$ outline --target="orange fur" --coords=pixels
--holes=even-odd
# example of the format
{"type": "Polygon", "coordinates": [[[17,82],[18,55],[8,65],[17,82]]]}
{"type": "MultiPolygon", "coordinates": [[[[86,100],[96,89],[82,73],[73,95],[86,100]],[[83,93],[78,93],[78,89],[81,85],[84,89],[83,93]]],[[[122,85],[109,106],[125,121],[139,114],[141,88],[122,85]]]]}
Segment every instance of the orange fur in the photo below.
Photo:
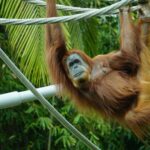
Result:
{"type": "MultiPolygon", "coordinates": [[[[142,41],[141,31],[141,24],[136,25],[132,23],[131,17],[129,14],[128,9],[125,10],[123,9],[120,16],[121,28],[121,38],[120,51],[115,52],[104,55],[99,55],[93,58],[91,58],[84,53],[78,50],[67,51],[67,50],[61,29],[60,24],[56,23],[46,25],[46,32],[47,36],[46,40],[47,56],[48,63],[51,75],[54,83],[62,85],[63,89],[67,91],[72,100],[79,106],[83,108],[91,108],[95,110],[100,113],[103,117],[108,118],[113,118],[129,127],[138,137],[143,137],[147,130],[150,123],[150,87],[149,80],[150,82],[149,69],[148,71],[150,60],[149,62],[150,55],[148,50],[142,41]],[[68,74],[64,60],[73,53],[76,53],[80,55],[85,62],[89,65],[91,79],[84,88],[77,88],[73,86],[71,79],[69,79],[68,74]]],[[[55,0],[47,0],[47,17],[52,17],[57,16],[56,9],[55,0]]]]}

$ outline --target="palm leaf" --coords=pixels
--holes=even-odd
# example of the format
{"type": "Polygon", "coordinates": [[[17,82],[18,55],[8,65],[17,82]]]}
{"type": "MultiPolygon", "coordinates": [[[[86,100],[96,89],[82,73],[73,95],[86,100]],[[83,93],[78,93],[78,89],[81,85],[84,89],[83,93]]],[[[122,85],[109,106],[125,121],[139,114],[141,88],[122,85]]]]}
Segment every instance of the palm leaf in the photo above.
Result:
{"type": "MultiPolygon", "coordinates": [[[[42,83],[48,83],[47,72],[44,53],[44,47],[45,49],[44,42],[44,26],[36,25],[28,26],[22,25],[18,26],[12,25],[8,25],[7,24],[6,29],[8,33],[8,36],[11,47],[12,47],[11,52],[13,59],[16,63],[19,63],[19,66],[23,72],[32,82],[37,84],[38,85],[42,83]]],[[[44,8],[29,4],[24,1],[18,0],[7,0],[3,1],[0,1],[1,8],[0,13],[1,17],[8,18],[37,18],[44,17],[45,15],[45,10],[44,8]]]]}

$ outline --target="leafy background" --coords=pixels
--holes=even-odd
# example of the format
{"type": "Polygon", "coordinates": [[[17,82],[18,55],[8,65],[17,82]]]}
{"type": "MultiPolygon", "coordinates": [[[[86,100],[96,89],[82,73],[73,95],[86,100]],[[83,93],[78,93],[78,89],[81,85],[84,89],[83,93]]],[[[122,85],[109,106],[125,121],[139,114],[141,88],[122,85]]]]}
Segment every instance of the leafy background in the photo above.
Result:
{"type": "MultiPolygon", "coordinates": [[[[87,147],[72,135],[37,102],[30,102],[17,107],[0,110],[0,149],[3,150],[79,150],[87,150],[87,147]]],[[[20,25],[21,26],[8,25],[6,26],[0,26],[0,46],[15,63],[33,84],[37,87],[45,86],[50,84],[45,59],[45,40],[44,25],[34,25],[30,26],[20,25]]],[[[140,141],[129,131],[123,128],[114,122],[106,122],[100,118],[93,119],[84,114],[80,114],[66,98],[53,97],[48,99],[52,105],[78,129],[94,143],[101,148],[105,150],[146,150],[150,149],[140,141]]],[[[77,21],[62,24],[67,43],[68,48],[75,48],[83,50],[92,57],[100,53],[106,53],[119,48],[119,26],[118,17],[98,16],[87,20],[77,21]]],[[[23,0],[0,0],[0,18],[36,18],[45,17],[45,8],[30,4],[23,0]]],[[[2,61],[0,61],[0,94],[15,91],[22,91],[27,89],[18,81],[16,76],[12,73],[2,61]]],[[[59,0],[58,3],[66,5],[85,7],[89,7],[100,8],[111,4],[116,1],[94,0],[59,0]]],[[[73,13],[69,12],[59,11],[59,15],[68,15],[73,13]]]]}

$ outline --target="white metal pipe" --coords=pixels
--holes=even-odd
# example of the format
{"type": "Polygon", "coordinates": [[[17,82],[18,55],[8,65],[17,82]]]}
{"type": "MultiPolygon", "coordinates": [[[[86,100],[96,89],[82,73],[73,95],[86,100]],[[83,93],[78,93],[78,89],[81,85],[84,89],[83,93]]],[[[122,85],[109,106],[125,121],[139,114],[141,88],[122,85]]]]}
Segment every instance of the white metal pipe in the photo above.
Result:
{"type": "MultiPolygon", "coordinates": [[[[19,92],[16,91],[4,94],[1,94],[0,97],[0,109],[8,108],[11,107],[19,105],[25,102],[27,102],[31,101],[36,100],[36,98],[32,92],[28,90],[27,91],[19,92]]],[[[43,95],[44,97],[48,97],[56,95],[57,92],[58,94],[58,86],[56,85],[50,85],[50,86],[39,88],[37,89],[39,93],[43,95]]]]}

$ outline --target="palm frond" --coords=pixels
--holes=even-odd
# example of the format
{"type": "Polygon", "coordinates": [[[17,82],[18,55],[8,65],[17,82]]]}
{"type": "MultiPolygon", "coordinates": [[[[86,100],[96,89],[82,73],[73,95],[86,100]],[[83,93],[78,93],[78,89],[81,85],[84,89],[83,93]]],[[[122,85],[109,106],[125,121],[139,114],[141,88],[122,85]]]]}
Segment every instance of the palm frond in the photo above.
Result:
{"type": "MultiPolygon", "coordinates": [[[[34,25],[30,26],[20,25],[22,26],[17,26],[7,25],[6,27],[8,34],[9,41],[12,48],[11,53],[16,63],[19,63],[19,66],[23,72],[32,82],[37,84],[38,85],[42,83],[48,83],[47,72],[44,53],[45,46],[44,45],[44,26],[34,25]]],[[[0,15],[1,17],[10,18],[37,18],[44,17],[45,15],[45,10],[44,8],[29,4],[24,1],[20,0],[4,0],[6,1],[1,1],[0,5],[1,5],[0,15]]]]}

